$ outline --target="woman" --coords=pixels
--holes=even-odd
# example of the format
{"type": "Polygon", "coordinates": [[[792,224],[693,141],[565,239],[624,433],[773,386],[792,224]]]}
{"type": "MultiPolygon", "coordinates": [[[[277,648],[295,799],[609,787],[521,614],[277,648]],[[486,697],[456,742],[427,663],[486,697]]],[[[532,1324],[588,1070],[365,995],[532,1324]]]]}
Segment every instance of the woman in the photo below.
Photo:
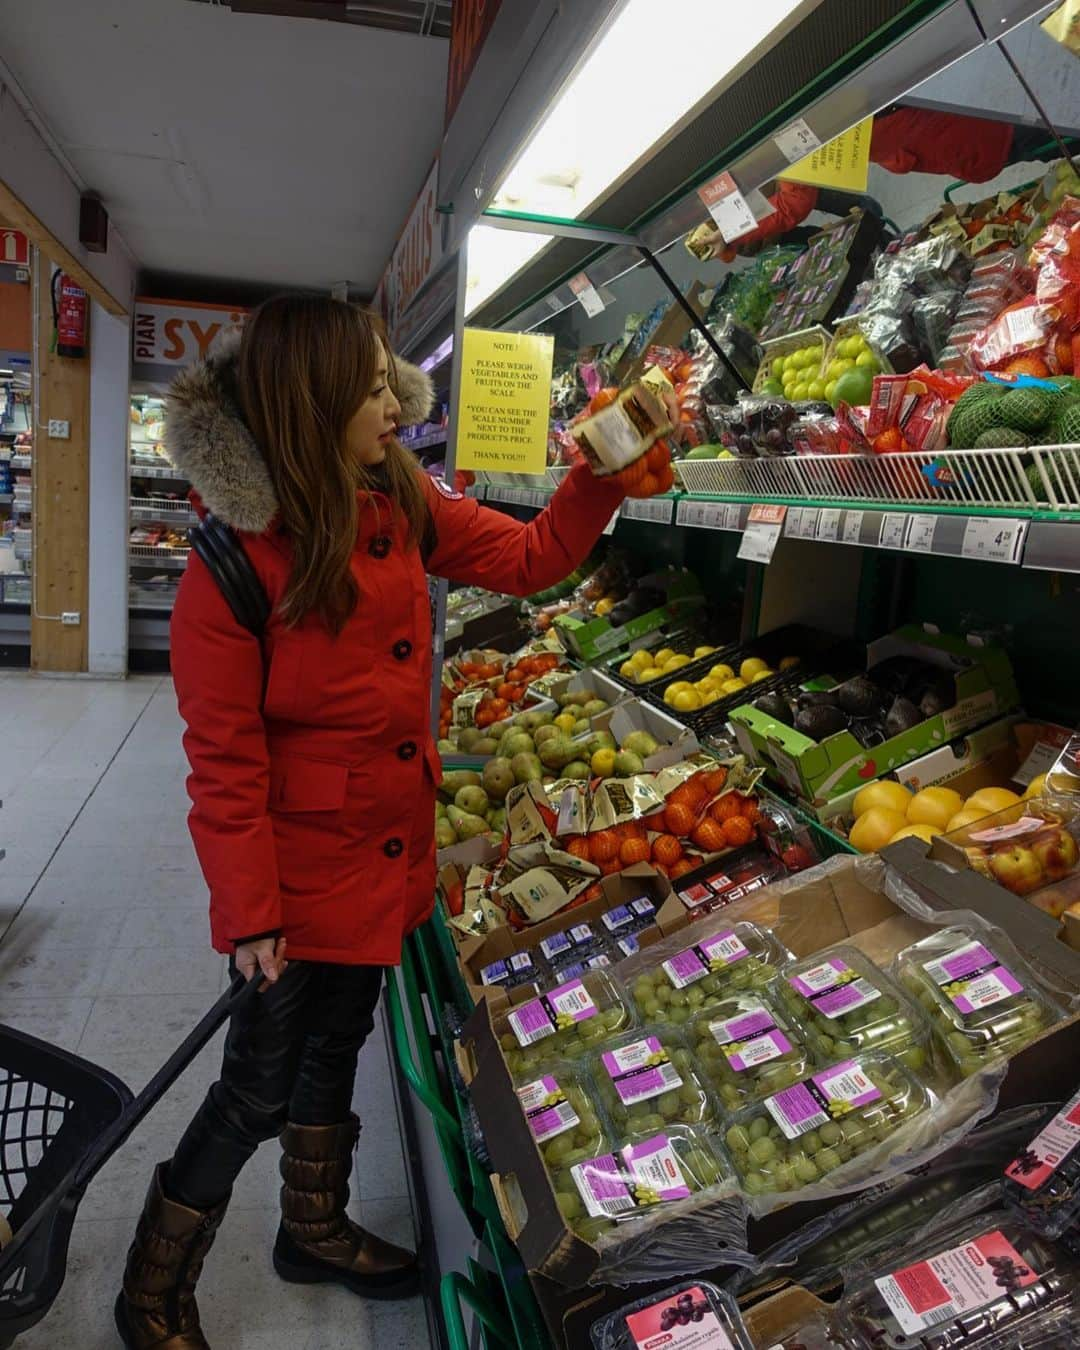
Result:
{"type": "Polygon", "coordinates": [[[570,473],[545,511],[525,526],[425,476],[395,438],[397,424],[424,419],[433,393],[426,375],[390,357],[379,320],[348,304],[318,297],[284,296],[254,312],[240,340],[179,377],[172,389],[168,420],[170,457],[194,485],[193,503],[236,528],[274,607],[262,643],[237,622],[209,572],[193,554],[179,590],[172,623],[172,663],[191,771],[191,832],[210,893],[211,940],[247,978],[264,977],[269,986],[229,1025],[221,1073],[168,1162],[157,1166],[128,1260],[115,1318],[130,1350],[205,1350],[193,1290],[237,1176],[260,1142],[282,1135],[282,1220],[273,1254],[277,1272],[289,1281],[338,1283],[369,1297],[393,1298],[415,1290],[416,1256],[358,1228],[344,1213],[359,1121],[350,1113],[358,1051],[371,1030],[384,968],[399,962],[402,938],[430,916],[435,891],[434,802],[440,766],[430,733],[431,621],[425,571],[520,596],[554,585],[584,560],[624,495],[619,483],[595,479],[583,464],[570,473]]]}

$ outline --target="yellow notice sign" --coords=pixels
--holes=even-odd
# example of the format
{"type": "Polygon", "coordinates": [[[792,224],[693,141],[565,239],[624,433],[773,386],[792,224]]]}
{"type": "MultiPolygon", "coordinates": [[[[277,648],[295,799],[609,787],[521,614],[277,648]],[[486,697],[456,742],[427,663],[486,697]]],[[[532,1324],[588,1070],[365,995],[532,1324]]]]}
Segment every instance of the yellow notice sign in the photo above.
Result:
{"type": "Polygon", "coordinates": [[[873,118],[870,116],[794,164],[780,177],[817,186],[841,189],[856,192],[865,192],[867,187],[869,158],[873,118]]]}
{"type": "Polygon", "coordinates": [[[466,328],[464,333],[456,460],[457,468],[488,471],[540,474],[546,469],[554,338],[546,335],[503,332],[466,328]]]}

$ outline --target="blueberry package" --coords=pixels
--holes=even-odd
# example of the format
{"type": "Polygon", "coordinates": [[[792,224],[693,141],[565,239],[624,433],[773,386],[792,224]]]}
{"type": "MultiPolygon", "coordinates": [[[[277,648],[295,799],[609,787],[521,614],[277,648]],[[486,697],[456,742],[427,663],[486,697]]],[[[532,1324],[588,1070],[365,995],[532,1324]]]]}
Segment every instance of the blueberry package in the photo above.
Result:
{"type": "Polygon", "coordinates": [[[1080,1087],[1071,1098],[1057,1110],[1006,1169],[1004,1187],[1006,1200],[1035,1231],[1047,1237],[1058,1238],[1075,1225],[1080,1217],[1080,1087]]]}
{"type": "Polygon", "coordinates": [[[687,1281],[634,1303],[593,1323],[590,1334],[594,1350],[675,1350],[752,1350],[752,1344],[732,1297],[706,1281],[687,1281]]]}
{"type": "Polygon", "coordinates": [[[518,952],[508,958],[493,962],[481,969],[480,973],[481,983],[485,986],[499,986],[509,989],[542,980],[545,972],[530,952],[518,952]]]}

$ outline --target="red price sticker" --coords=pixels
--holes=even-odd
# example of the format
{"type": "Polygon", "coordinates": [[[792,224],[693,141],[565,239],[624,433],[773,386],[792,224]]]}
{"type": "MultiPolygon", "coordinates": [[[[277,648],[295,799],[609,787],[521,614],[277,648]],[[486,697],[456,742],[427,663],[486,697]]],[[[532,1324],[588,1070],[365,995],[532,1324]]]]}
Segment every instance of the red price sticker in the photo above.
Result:
{"type": "Polygon", "coordinates": [[[727,243],[731,243],[754,229],[756,221],[753,211],[729,172],[726,171],[698,189],[699,196],[727,243]]]}

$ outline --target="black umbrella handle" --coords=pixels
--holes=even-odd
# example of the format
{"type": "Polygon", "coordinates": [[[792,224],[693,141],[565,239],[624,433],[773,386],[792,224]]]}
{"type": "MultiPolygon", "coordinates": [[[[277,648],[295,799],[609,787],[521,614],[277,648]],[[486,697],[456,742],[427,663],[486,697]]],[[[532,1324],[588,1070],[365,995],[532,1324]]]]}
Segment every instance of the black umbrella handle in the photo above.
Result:
{"type": "MultiPolygon", "coordinates": [[[[226,990],[114,1122],[102,1133],[76,1169],[73,1180],[76,1187],[85,1187],[113,1153],[119,1148],[199,1054],[224,1023],[236,1013],[244,1008],[268,986],[266,981],[258,977],[248,980],[237,973],[226,990]]],[[[287,969],[279,978],[288,979],[287,969]]]]}

